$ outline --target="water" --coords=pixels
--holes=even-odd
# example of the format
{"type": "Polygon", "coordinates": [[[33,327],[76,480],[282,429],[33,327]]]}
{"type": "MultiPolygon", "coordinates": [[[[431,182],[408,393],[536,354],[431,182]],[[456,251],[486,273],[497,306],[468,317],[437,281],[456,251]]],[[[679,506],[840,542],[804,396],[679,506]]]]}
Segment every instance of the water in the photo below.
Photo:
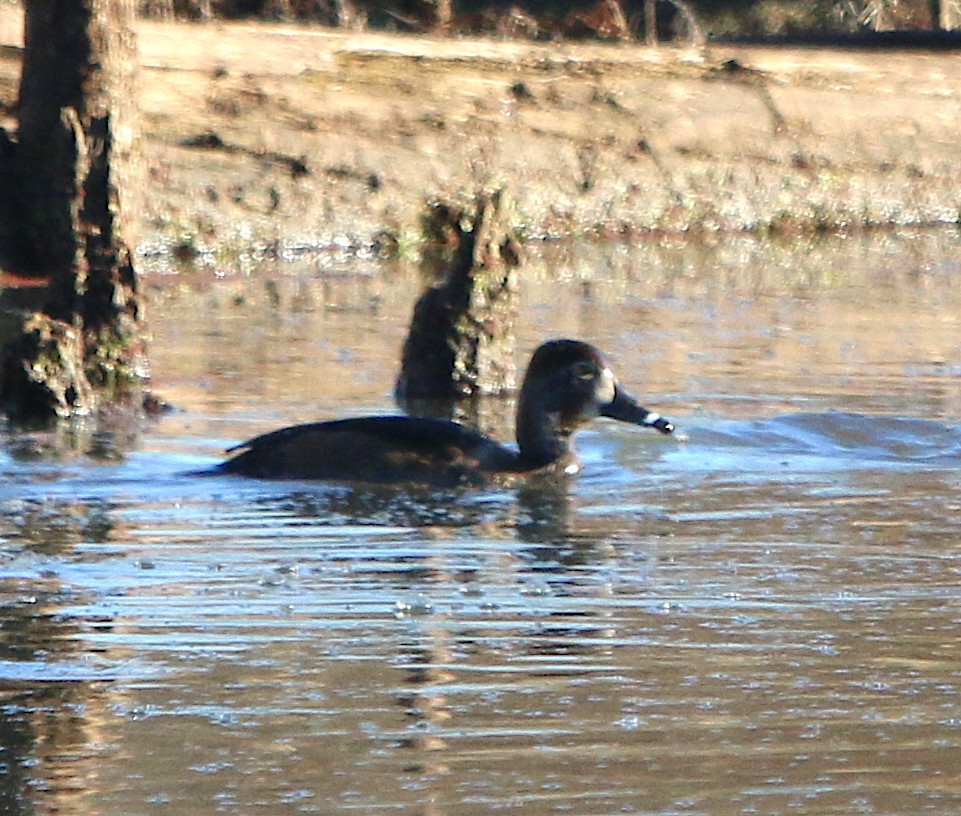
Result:
{"type": "MultiPolygon", "coordinates": [[[[961,630],[959,525],[961,440],[959,237],[953,233],[917,233],[778,245],[734,238],[709,246],[551,248],[530,262],[519,343],[525,354],[547,335],[590,338],[609,351],[626,387],[679,425],[678,439],[600,421],[578,437],[584,469],[566,490],[504,489],[446,493],[185,477],[183,472],[217,461],[224,446],[283,423],[384,411],[415,287],[409,273],[336,258],[277,267],[150,272],[156,389],[181,410],[147,426],[85,423],[50,434],[3,434],[0,471],[0,813],[178,814],[317,813],[491,814],[521,808],[532,814],[941,814],[961,812],[961,630]]],[[[502,433],[509,406],[493,405],[488,422],[502,433]]]]}

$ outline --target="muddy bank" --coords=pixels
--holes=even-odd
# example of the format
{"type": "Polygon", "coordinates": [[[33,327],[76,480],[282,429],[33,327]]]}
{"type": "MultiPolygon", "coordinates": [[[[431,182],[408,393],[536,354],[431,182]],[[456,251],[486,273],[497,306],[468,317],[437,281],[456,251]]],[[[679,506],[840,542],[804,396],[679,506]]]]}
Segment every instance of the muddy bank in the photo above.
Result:
{"type": "MultiPolygon", "coordinates": [[[[241,252],[249,247],[348,246],[410,241],[424,197],[455,194],[492,182],[509,182],[517,200],[519,228],[526,236],[647,231],[745,230],[812,231],[864,225],[957,223],[961,209],[961,156],[955,147],[961,115],[961,82],[955,53],[717,46],[693,49],[631,45],[552,44],[436,39],[249,24],[142,23],[140,29],[145,195],[138,234],[143,248],[241,252]]],[[[8,107],[14,99],[19,55],[15,46],[0,49],[0,99],[8,107]]],[[[0,40],[6,47],[20,44],[19,10],[0,4],[0,40]]]]}

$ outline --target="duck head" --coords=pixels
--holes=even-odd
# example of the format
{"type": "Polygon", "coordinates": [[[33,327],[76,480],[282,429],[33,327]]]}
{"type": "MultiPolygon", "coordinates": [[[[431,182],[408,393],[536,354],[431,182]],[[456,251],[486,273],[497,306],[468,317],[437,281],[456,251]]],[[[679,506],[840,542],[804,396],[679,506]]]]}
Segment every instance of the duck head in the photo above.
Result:
{"type": "Polygon", "coordinates": [[[643,407],[620,387],[614,374],[597,349],[584,342],[572,340],[555,340],[544,343],[535,351],[526,372],[517,407],[517,440],[522,460],[530,467],[541,467],[571,455],[571,435],[583,424],[599,415],[641,426],[652,427],[666,434],[673,432],[674,426],[670,421],[643,407]]]}

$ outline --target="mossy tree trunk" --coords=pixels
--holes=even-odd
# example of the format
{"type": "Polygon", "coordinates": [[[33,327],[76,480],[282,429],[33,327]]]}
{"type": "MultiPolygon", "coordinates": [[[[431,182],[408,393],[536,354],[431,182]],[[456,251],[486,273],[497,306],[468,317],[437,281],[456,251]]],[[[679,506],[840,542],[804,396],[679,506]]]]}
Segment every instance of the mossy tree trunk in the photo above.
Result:
{"type": "Polygon", "coordinates": [[[436,201],[428,204],[422,220],[424,233],[423,264],[428,276],[435,281],[417,300],[402,354],[401,369],[395,391],[399,403],[408,413],[451,416],[459,400],[480,395],[503,393],[514,388],[514,327],[518,298],[518,269],[522,260],[520,244],[511,226],[512,204],[505,189],[479,192],[467,205],[436,201]]]}
{"type": "Polygon", "coordinates": [[[25,47],[19,99],[19,126],[12,153],[13,219],[8,227],[19,272],[48,279],[40,310],[24,316],[22,333],[4,345],[2,395],[5,409],[11,414],[36,416],[90,412],[104,387],[138,383],[147,375],[141,325],[141,306],[131,252],[125,199],[133,189],[133,147],[136,122],[134,0],[27,0],[25,8],[25,47]]]}

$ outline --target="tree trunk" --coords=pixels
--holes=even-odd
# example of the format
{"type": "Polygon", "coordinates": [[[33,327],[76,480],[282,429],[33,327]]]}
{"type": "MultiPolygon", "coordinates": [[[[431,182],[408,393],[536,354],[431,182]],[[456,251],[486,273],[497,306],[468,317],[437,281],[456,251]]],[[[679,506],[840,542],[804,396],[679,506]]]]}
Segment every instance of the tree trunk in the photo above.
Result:
{"type": "Polygon", "coordinates": [[[435,0],[435,7],[433,28],[442,28],[450,25],[453,18],[453,0],[435,0]]]}
{"type": "Polygon", "coordinates": [[[109,386],[139,382],[147,373],[140,325],[141,309],[124,211],[132,208],[124,200],[133,187],[133,149],[135,117],[135,69],[134,0],[27,0],[25,11],[25,47],[19,99],[19,130],[13,153],[13,173],[17,182],[12,230],[21,272],[49,279],[41,315],[24,316],[24,336],[4,347],[2,398],[9,413],[30,414],[88,412],[93,408],[90,385],[109,386]],[[38,319],[61,324],[40,331],[44,337],[78,334],[81,342],[69,344],[83,359],[64,361],[63,368],[52,377],[57,383],[44,401],[40,371],[55,368],[50,360],[70,352],[66,346],[40,365],[28,355],[36,344],[38,319]],[[61,379],[67,370],[90,381],[65,388],[61,379]],[[28,388],[16,381],[24,376],[31,381],[28,388]],[[31,396],[21,405],[23,393],[31,396]]]}
{"type": "Polygon", "coordinates": [[[657,25],[656,20],[656,0],[644,0],[645,41],[649,45],[656,45],[658,41],[657,25]]]}
{"type": "Polygon", "coordinates": [[[452,416],[461,398],[506,392],[514,387],[514,323],[517,307],[517,269],[522,260],[520,246],[511,226],[512,205],[504,189],[479,193],[468,207],[442,202],[430,203],[423,219],[425,238],[423,264],[430,277],[441,281],[427,289],[417,301],[402,354],[401,369],[395,391],[399,404],[410,414],[452,416]]]}
{"type": "Polygon", "coordinates": [[[946,31],[956,29],[957,2],[952,2],[952,0],[929,0],[929,10],[931,21],[931,29],[937,31],[946,31]]]}

